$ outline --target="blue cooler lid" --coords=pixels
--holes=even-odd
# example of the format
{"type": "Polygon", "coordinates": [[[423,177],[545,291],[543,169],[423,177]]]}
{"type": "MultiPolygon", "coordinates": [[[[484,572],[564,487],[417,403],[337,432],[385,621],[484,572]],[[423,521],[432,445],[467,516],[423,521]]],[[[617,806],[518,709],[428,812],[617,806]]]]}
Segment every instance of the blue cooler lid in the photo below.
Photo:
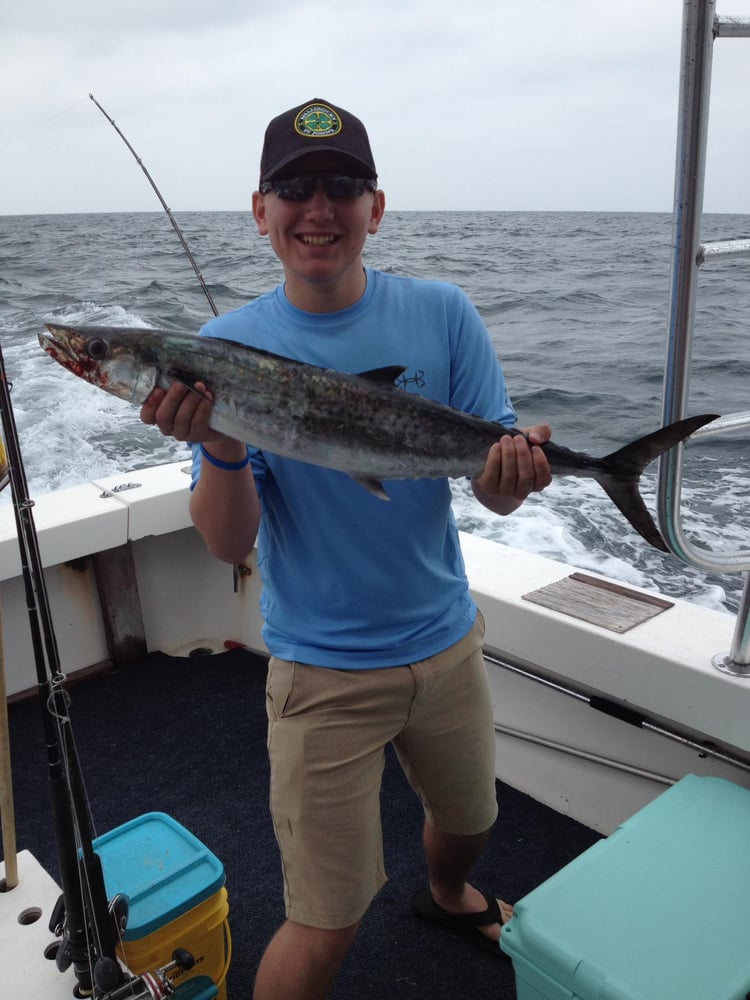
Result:
{"type": "Polygon", "coordinates": [[[129,899],[129,914],[123,937],[125,941],[144,937],[180,916],[212,896],[224,885],[225,877],[222,863],[203,843],[174,819],[164,813],[154,812],[138,817],[97,838],[92,844],[102,862],[106,890],[109,899],[121,892],[129,899]]]}

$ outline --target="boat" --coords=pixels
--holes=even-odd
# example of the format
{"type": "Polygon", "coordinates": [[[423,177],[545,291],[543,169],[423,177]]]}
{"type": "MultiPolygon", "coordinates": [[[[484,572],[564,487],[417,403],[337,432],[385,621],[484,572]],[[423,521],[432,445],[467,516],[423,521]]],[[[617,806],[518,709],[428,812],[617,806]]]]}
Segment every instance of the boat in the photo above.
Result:
{"type": "MultiPolygon", "coordinates": [[[[463,533],[461,541],[472,591],[486,621],[485,658],[495,706],[497,780],[512,794],[520,794],[551,838],[562,824],[580,850],[607,837],[687,775],[718,778],[750,791],[750,551],[719,555],[694,548],[682,530],[680,516],[681,448],[676,449],[661,463],[658,500],[660,528],[671,550],[686,563],[747,576],[737,617],[621,584],[604,577],[463,533]]],[[[254,553],[234,568],[212,559],[191,523],[188,511],[189,467],[179,462],[94,481],[34,498],[33,515],[62,668],[71,688],[73,704],[94,684],[112,683],[119,692],[128,687],[128,672],[148,692],[149,656],[166,656],[170,678],[205,676],[213,663],[230,656],[233,671],[262,673],[265,650],[258,607],[260,580],[254,553]]],[[[664,424],[685,416],[699,267],[731,256],[750,255],[750,240],[702,245],[700,231],[712,45],[721,36],[750,36],[750,20],[718,17],[713,0],[686,0],[685,9],[675,206],[673,270],[664,391],[664,424]]],[[[18,1000],[69,997],[75,982],[42,957],[55,940],[47,920],[60,892],[56,882],[29,850],[19,854],[19,886],[0,894],[0,946],[4,983],[18,1000]]],[[[26,590],[13,509],[0,508],[0,599],[7,694],[14,710],[35,690],[34,651],[28,629],[26,590]]],[[[507,970],[503,987],[485,962],[477,975],[490,984],[483,993],[472,978],[465,996],[513,996],[507,970]]],[[[750,427],[750,413],[728,415],[697,432],[703,437],[750,427]]],[[[393,997],[424,996],[403,968],[397,985],[387,986],[393,997]]],[[[181,713],[185,691],[175,691],[174,702],[161,709],[166,719],[181,713]]],[[[349,982],[342,996],[377,996],[382,984],[369,993],[349,982]]],[[[429,996],[456,996],[457,985],[440,971],[446,990],[429,996]]],[[[426,951],[431,962],[439,960],[440,946],[426,951]]],[[[183,793],[189,801],[203,793],[191,787],[183,793]]],[[[225,840],[207,823],[208,839],[225,840]]],[[[140,780],[129,773],[109,780],[140,780]]],[[[200,710],[215,718],[204,700],[200,710]]],[[[210,683],[200,698],[211,699],[210,683]]]]}

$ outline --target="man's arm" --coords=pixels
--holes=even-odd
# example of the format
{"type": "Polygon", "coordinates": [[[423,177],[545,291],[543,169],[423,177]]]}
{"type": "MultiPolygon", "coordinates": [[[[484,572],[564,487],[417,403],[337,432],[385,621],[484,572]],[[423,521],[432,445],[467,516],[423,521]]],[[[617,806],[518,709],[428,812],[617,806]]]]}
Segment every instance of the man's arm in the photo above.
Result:
{"type": "MultiPolygon", "coordinates": [[[[190,498],[190,511],[193,522],[205,541],[210,552],[217,558],[230,563],[240,563],[253,548],[260,521],[260,505],[250,463],[240,468],[227,469],[213,463],[203,455],[200,476],[190,498]]],[[[195,387],[209,398],[202,398],[180,383],[174,383],[166,393],[156,388],[141,409],[141,418],[144,423],[158,426],[162,434],[184,441],[203,444],[210,456],[219,462],[233,464],[242,463],[247,456],[247,448],[244,443],[221,434],[209,428],[208,423],[212,402],[204,386],[198,382],[195,387]]]]}

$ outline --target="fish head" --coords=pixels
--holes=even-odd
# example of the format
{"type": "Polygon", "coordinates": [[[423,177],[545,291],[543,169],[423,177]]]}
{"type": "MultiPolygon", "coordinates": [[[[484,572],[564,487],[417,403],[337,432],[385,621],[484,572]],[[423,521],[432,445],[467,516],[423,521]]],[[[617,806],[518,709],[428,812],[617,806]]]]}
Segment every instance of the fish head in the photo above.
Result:
{"type": "Polygon", "coordinates": [[[72,327],[46,323],[47,331],[38,337],[41,347],[56,361],[73,374],[115,396],[136,403],[144,403],[159,380],[159,366],[150,344],[150,330],[129,330],[106,327],[72,327]]]}

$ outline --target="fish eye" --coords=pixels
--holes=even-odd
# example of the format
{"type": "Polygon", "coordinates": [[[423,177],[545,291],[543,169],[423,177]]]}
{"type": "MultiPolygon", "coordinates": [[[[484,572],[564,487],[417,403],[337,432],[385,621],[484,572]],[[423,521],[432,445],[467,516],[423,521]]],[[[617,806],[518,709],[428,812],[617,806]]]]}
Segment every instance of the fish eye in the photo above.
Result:
{"type": "Polygon", "coordinates": [[[87,346],[87,354],[94,360],[100,360],[106,357],[107,353],[107,345],[105,341],[98,339],[94,339],[89,342],[87,346]]]}

